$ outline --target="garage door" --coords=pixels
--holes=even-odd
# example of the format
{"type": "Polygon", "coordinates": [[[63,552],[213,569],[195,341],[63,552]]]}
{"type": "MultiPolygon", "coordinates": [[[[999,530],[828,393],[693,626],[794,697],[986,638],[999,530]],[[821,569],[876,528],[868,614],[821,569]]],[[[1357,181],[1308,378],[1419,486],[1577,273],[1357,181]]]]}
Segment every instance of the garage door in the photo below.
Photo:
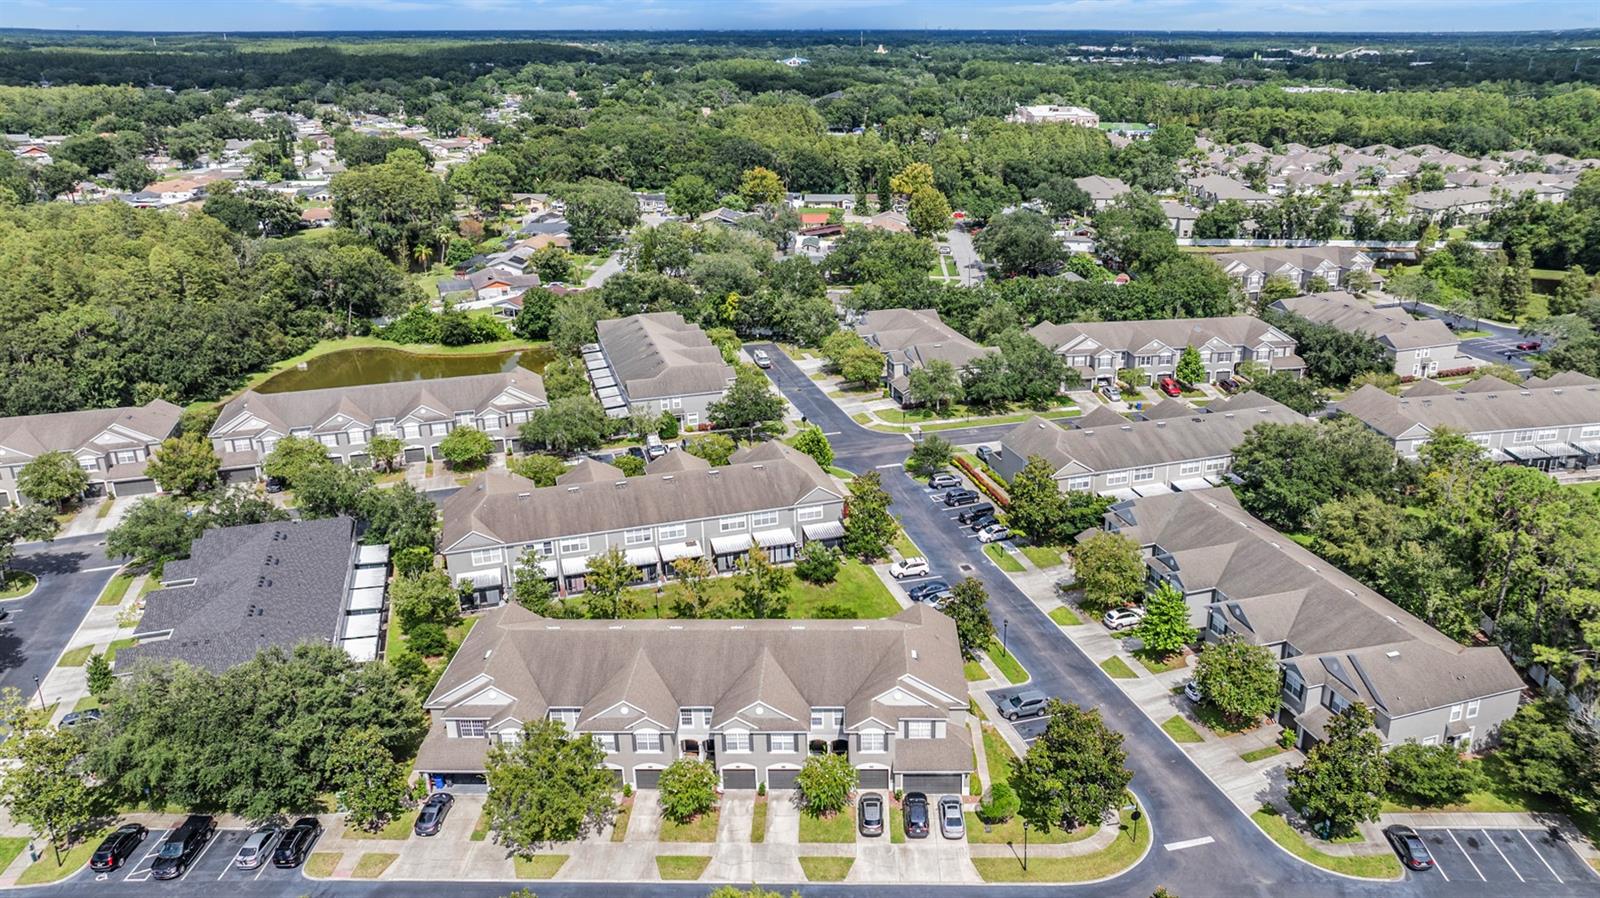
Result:
{"type": "Polygon", "coordinates": [[[886,769],[862,769],[858,771],[859,777],[859,787],[866,789],[888,789],[890,785],[890,772],[886,769]]]}
{"type": "Polygon", "coordinates": [[[661,770],[635,770],[635,777],[636,787],[642,789],[658,789],[661,770]]]}
{"type": "Polygon", "coordinates": [[[757,778],[756,771],[752,769],[724,769],[722,772],[723,776],[724,788],[728,790],[755,790],[757,786],[757,778]]]}
{"type": "Polygon", "coordinates": [[[903,778],[903,791],[908,792],[922,792],[929,795],[940,794],[960,794],[962,790],[962,777],[958,774],[905,774],[903,778]]]}
{"type": "Polygon", "coordinates": [[[153,494],[157,492],[157,485],[153,480],[147,479],[134,480],[117,482],[112,486],[115,496],[120,497],[153,494]]]}
{"type": "Polygon", "coordinates": [[[420,447],[408,447],[405,451],[404,458],[407,463],[421,462],[425,460],[425,450],[420,447]]]}
{"type": "Polygon", "coordinates": [[[256,480],[256,471],[252,468],[240,468],[220,471],[220,477],[223,483],[230,485],[250,483],[256,480]]]}
{"type": "Polygon", "coordinates": [[[796,787],[796,780],[799,770],[769,769],[767,773],[768,786],[769,790],[786,789],[792,789],[796,787]]]}

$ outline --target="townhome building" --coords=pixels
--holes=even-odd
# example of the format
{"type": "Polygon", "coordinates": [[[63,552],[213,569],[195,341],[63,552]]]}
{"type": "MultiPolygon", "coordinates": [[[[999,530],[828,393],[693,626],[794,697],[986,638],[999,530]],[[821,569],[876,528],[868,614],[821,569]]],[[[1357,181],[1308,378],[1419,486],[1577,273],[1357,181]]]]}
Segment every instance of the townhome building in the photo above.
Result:
{"type": "Polygon", "coordinates": [[[856,326],[858,332],[868,344],[879,350],[885,357],[884,381],[893,399],[904,407],[918,402],[911,392],[909,376],[912,369],[924,367],[935,359],[948,362],[960,373],[975,359],[991,351],[946,325],[935,309],[896,309],[868,311],[856,326]]]}
{"type": "Polygon", "coordinates": [[[1130,192],[1131,188],[1118,178],[1097,176],[1076,177],[1073,182],[1090,197],[1095,211],[1105,210],[1119,197],[1130,192]]]}
{"type": "Polygon", "coordinates": [[[120,497],[155,493],[159,489],[146,473],[147,461],[163,440],[176,432],[183,409],[160,399],[141,407],[125,407],[0,418],[0,509],[22,504],[27,500],[18,491],[18,477],[23,467],[44,453],[67,452],[89,476],[87,495],[120,497]]]}
{"type": "Polygon", "coordinates": [[[562,595],[584,592],[591,560],[613,548],[622,549],[628,562],[638,569],[636,583],[652,583],[673,575],[673,562],[683,558],[705,558],[718,573],[732,572],[753,547],[760,546],[775,563],[791,562],[805,542],[820,540],[831,546],[842,541],[844,490],[809,457],[777,441],[735,451],[728,465],[716,467],[684,451],[672,451],[648,464],[644,475],[629,479],[613,466],[587,459],[560,477],[554,486],[540,488],[520,476],[500,471],[487,471],[444,502],[441,545],[448,572],[459,582],[471,584],[479,604],[497,604],[523,563],[531,558],[562,595]]]}
{"type": "Polygon", "coordinates": [[[209,435],[221,462],[221,474],[230,483],[259,478],[261,463],[283,437],[292,436],[317,439],[336,463],[370,465],[368,446],[375,435],[398,437],[403,444],[406,464],[435,458],[438,445],[455,427],[473,427],[488,434],[500,450],[509,450],[518,438],[518,431],[536,410],[547,407],[543,378],[531,371],[517,367],[502,373],[274,393],[249,390],[225,404],[209,435]]]}
{"type": "Polygon", "coordinates": [[[1371,277],[1375,260],[1366,253],[1353,247],[1323,246],[1319,247],[1275,249],[1217,254],[1211,257],[1229,277],[1239,281],[1246,295],[1253,301],[1258,298],[1268,278],[1278,276],[1287,279],[1301,292],[1313,292],[1318,279],[1331,288],[1344,287],[1351,272],[1360,271],[1371,277]]]}
{"type": "Polygon", "coordinates": [[[1456,371],[1465,367],[1476,367],[1482,363],[1459,353],[1459,339],[1442,321],[1432,318],[1414,318],[1397,305],[1378,306],[1368,299],[1341,290],[1277,300],[1270,308],[1348,332],[1366,335],[1377,340],[1391,359],[1393,372],[1401,377],[1430,378],[1444,371],[1456,371]]]}
{"type": "Polygon", "coordinates": [[[517,743],[526,722],[553,720],[596,741],[618,788],[656,789],[663,769],[679,757],[711,763],[725,792],[790,791],[807,756],[830,754],[845,756],[858,772],[860,788],[965,795],[973,772],[973,747],[967,726],[968,698],[954,622],[921,605],[882,620],[558,620],[542,618],[513,603],[481,617],[425,702],[433,720],[415,763],[433,789],[483,790],[484,760],[492,745],[517,743]]]}
{"type": "Polygon", "coordinates": [[[1234,635],[1273,651],[1283,671],[1278,719],[1303,749],[1324,739],[1330,718],[1359,701],[1374,711],[1376,731],[1387,746],[1412,740],[1424,744],[1449,744],[1468,752],[1492,742],[1501,723],[1516,713],[1524,683],[1499,648],[1462,646],[1243,510],[1227,488],[1144,497],[1113,506],[1105,516],[1105,529],[1124,535],[1142,548],[1150,587],[1165,582],[1180,590],[1190,605],[1192,623],[1201,629],[1208,644],[1234,635]]]}
{"type": "Polygon", "coordinates": [[[1115,382],[1119,370],[1136,368],[1145,373],[1148,385],[1163,375],[1173,375],[1185,347],[1194,346],[1206,368],[1207,383],[1233,375],[1241,362],[1254,361],[1273,370],[1300,374],[1305,364],[1295,352],[1297,342],[1277,328],[1252,316],[1228,316],[1210,318],[1166,319],[1055,324],[1047,321],[1034,326],[1027,332],[1062,357],[1090,386],[1115,382]]]}
{"type": "Polygon", "coordinates": [[[1412,194],[1406,198],[1407,207],[1413,213],[1437,222],[1447,218],[1453,221],[1471,221],[1487,217],[1498,204],[1493,190],[1488,187],[1464,186],[1412,194]]]}
{"type": "Polygon", "coordinates": [[[703,331],[674,312],[654,312],[598,322],[598,343],[582,347],[586,370],[597,397],[611,417],[626,417],[635,407],[657,413],[669,413],[678,418],[683,428],[692,430],[709,423],[708,405],[722,398],[736,373],[703,331]]]}
{"type": "Polygon", "coordinates": [[[1161,200],[1160,205],[1170,227],[1177,238],[1181,240],[1193,238],[1194,226],[1202,212],[1183,203],[1171,200],[1161,200]]]}
{"type": "Polygon", "coordinates": [[[1236,200],[1248,206],[1262,206],[1274,204],[1277,200],[1270,195],[1253,189],[1241,182],[1223,175],[1212,174],[1190,179],[1187,183],[1191,193],[1204,204],[1212,205],[1229,200],[1236,200]]]}
{"type": "Polygon", "coordinates": [[[1333,406],[1338,412],[1356,417],[1389,440],[1403,458],[1417,458],[1419,451],[1440,429],[1452,429],[1485,448],[1492,460],[1529,466],[1550,472],[1585,469],[1600,462],[1600,381],[1570,372],[1533,385],[1517,386],[1491,376],[1476,380],[1455,391],[1435,382],[1423,383],[1397,396],[1369,384],[1333,406]]]}
{"type": "Polygon", "coordinates": [[[1234,451],[1253,427],[1266,423],[1301,423],[1309,419],[1268,398],[1252,392],[1221,400],[1200,411],[1174,399],[1163,400],[1138,420],[1129,420],[1103,406],[1063,427],[1036,416],[1010,430],[1001,438],[999,457],[990,461],[996,471],[1009,481],[1035,456],[1046,460],[1061,491],[1090,491],[1120,499],[1207,488],[1222,483],[1231,469],[1234,451]]]}

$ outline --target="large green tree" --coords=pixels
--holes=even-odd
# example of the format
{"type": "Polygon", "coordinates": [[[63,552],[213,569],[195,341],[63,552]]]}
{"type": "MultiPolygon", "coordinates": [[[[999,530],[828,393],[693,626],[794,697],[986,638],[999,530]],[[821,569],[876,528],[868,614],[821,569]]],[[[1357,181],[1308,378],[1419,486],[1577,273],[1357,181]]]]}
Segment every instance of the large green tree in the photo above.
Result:
{"type": "Polygon", "coordinates": [[[59,865],[61,848],[73,841],[95,815],[95,791],[81,769],[80,760],[84,750],[83,740],[76,730],[50,728],[39,717],[39,713],[27,708],[14,689],[7,689],[0,715],[9,733],[0,754],[10,762],[0,776],[0,801],[12,819],[24,824],[38,837],[43,838],[50,844],[59,865]]]}
{"type": "Polygon", "coordinates": [[[378,829],[403,810],[412,793],[408,781],[409,765],[397,761],[389,747],[384,744],[383,734],[374,727],[347,730],[334,748],[331,760],[331,781],[336,786],[340,805],[345,809],[347,823],[369,831],[378,829]]]}
{"type": "Polygon", "coordinates": [[[1383,759],[1381,738],[1373,728],[1374,718],[1370,709],[1358,702],[1333,715],[1326,725],[1326,739],[1312,746],[1303,764],[1287,769],[1289,803],[1312,824],[1323,829],[1329,838],[1355,833],[1357,823],[1377,821],[1386,793],[1387,768],[1383,759]]]}
{"type": "Polygon", "coordinates": [[[437,236],[446,226],[452,205],[450,189],[429,170],[423,158],[412,150],[395,150],[382,163],[356,167],[334,176],[330,185],[336,224],[360,235],[402,265],[409,264],[413,247],[437,244],[437,236]]]}
{"type": "Polygon", "coordinates": [[[164,490],[190,496],[216,485],[220,462],[209,439],[201,434],[167,438],[162,442],[147,465],[145,472],[164,490]]]}
{"type": "Polygon", "coordinates": [[[893,500],[883,488],[878,472],[872,471],[852,479],[847,487],[849,495],[846,505],[844,548],[851,555],[866,560],[884,557],[898,530],[898,524],[888,510],[893,500]]]}
{"type": "Polygon", "coordinates": [[[716,428],[743,430],[753,433],[770,430],[782,420],[786,406],[784,400],[774,389],[766,376],[755,366],[741,365],[723,397],[709,404],[707,411],[716,428]]]}
{"type": "Polygon", "coordinates": [[[538,719],[525,724],[519,740],[494,743],[485,762],[489,790],[485,808],[489,828],[503,847],[526,858],[548,843],[578,839],[611,821],[616,809],[611,772],[602,767],[606,754],[589,736],[568,734],[562,722],[538,719]]]}
{"type": "Polygon", "coordinates": [[[1145,616],[1135,631],[1145,650],[1159,657],[1166,657],[1193,643],[1199,631],[1190,624],[1190,609],[1181,591],[1164,580],[1147,596],[1144,604],[1145,616]]]}
{"type": "Polygon", "coordinates": [[[62,508],[69,501],[83,494],[89,487],[89,475],[71,455],[63,451],[50,451],[39,454],[20,468],[16,475],[17,489],[25,497],[33,501],[62,508]]]}
{"type": "Polygon", "coordinates": [[[988,595],[980,580],[972,577],[965,577],[952,588],[952,597],[942,610],[955,622],[961,653],[968,660],[975,660],[994,638],[995,630],[988,607],[988,595]]]}
{"type": "Polygon", "coordinates": [[[1133,772],[1126,767],[1126,753],[1122,746],[1124,735],[1105,726],[1098,711],[1052,698],[1046,708],[1047,722],[1044,730],[1021,758],[1012,758],[1009,782],[1020,800],[1020,816],[1040,832],[1048,833],[1055,829],[1071,830],[1086,824],[1098,824],[1105,816],[1122,804],[1133,772]]]}
{"type": "Polygon", "coordinates": [[[11,566],[14,561],[16,543],[27,540],[52,540],[60,528],[60,523],[48,507],[40,505],[27,505],[13,508],[0,508],[0,589],[4,588],[10,574],[11,566]]]}
{"type": "Polygon", "coordinates": [[[1239,725],[1261,720],[1275,712],[1278,708],[1281,685],[1280,669],[1272,652],[1237,635],[1231,635],[1208,646],[1202,651],[1196,668],[1195,679],[1207,701],[1232,722],[1239,725]]]}
{"type": "Polygon", "coordinates": [[[1096,610],[1113,607],[1141,595],[1146,581],[1146,568],[1137,543],[1118,533],[1099,531],[1078,542],[1071,551],[1077,582],[1084,592],[1085,604],[1096,610]]]}

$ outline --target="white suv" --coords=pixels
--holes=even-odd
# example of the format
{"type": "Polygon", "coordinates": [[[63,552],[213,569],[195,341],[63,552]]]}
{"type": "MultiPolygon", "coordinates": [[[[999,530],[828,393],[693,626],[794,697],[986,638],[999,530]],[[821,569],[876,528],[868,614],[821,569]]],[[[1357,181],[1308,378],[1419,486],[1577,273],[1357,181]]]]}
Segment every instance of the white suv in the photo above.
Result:
{"type": "Polygon", "coordinates": [[[892,576],[896,579],[902,579],[907,577],[922,576],[926,575],[931,571],[926,559],[922,557],[912,557],[896,562],[889,569],[892,576]]]}
{"type": "Polygon", "coordinates": [[[1131,628],[1138,625],[1142,620],[1145,614],[1141,608],[1117,608],[1106,612],[1102,619],[1102,623],[1110,630],[1117,631],[1131,628]]]}

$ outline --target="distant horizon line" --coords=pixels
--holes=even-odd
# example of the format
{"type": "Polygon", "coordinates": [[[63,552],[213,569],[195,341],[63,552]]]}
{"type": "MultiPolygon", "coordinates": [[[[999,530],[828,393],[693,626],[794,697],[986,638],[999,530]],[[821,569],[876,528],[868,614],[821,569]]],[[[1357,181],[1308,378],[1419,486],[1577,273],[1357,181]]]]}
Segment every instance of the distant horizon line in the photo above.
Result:
{"type": "Polygon", "coordinates": [[[1097,28],[1003,28],[971,29],[938,27],[910,28],[835,27],[831,28],[671,28],[649,29],[606,28],[463,28],[441,29],[396,28],[344,29],[216,29],[154,30],[54,28],[0,26],[0,34],[143,36],[239,35],[244,36],[412,34],[423,35],[475,34],[610,34],[643,35],[714,34],[847,34],[852,31],[879,34],[911,34],[934,33],[988,35],[1015,33],[1038,34],[1088,34],[1164,36],[1274,36],[1281,35],[1384,38],[1441,36],[1556,35],[1600,34],[1600,26],[1519,30],[1331,31],[1200,29],[1097,28]]]}

